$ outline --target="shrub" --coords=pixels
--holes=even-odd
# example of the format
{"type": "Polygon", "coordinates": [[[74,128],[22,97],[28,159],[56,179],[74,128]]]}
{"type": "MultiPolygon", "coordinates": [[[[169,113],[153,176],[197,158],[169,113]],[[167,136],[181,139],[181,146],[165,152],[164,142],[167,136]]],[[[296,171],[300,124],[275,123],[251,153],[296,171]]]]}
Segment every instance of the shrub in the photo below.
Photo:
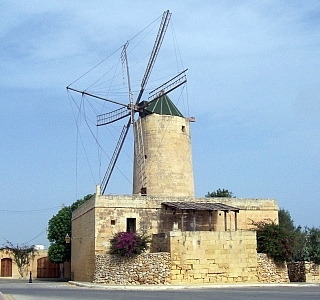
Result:
{"type": "Polygon", "coordinates": [[[141,254],[143,252],[148,248],[148,243],[150,242],[149,237],[143,235],[139,235],[133,232],[121,232],[117,233],[111,238],[110,243],[110,249],[109,253],[119,255],[119,256],[130,257],[141,254]]]}
{"type": "Polygon", "coordinates": [[[279,262],[289,261],[291,259],[294,249],[294,235],[286,230],[282,227],[272,221],[263,221],[259,222],[252,222],[256,226],[257,236],[257,249],[258,253],[266,253],[270,257],[274,259],[274,261],[279,262]]]}
{"type": "Polygon", "coordinates": [[[320,264],[320,229],[314,227],[310,228],[306,227],[304,231],[305,243],[304,248],[305,260],[315,262],[313,263],[320,264]]]}

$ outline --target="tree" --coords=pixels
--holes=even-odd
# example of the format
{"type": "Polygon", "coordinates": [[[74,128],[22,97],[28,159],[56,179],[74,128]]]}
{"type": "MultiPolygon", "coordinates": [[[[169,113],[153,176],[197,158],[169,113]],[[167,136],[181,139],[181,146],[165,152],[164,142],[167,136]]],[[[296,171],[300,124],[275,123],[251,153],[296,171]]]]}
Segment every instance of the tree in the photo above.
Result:
{"type": "Polygon", "coordinates": [[[14,262],[15,262],[18,268],[18,272],[23,279],[26,272],[26,268],[29,264],[31,259],[33,259],[34,255],[35,249],[34,245],[30,246],[26,245],[18,245],[18,243],[15,247],[11,242],[7,241],[4,245],[0,250],[6,250],[12,254],[14,262]]]}
{"type": "Polygon", "coordinates": [[[294,237],[293,246],[293,251],[291,259],[293,261],[301,261],[308,260],[308,255],[306,247],[307,236],[305,231],[302,231],[300,226],[296,227],[295,226],[290,214],[288,210],[281,208],[278,212],[279,225],[282,229],[283,230],[294,237]]]}
{"type": "Polygon", "coordinates": [[[278,212],[279,225],[285,230],[289,232],[293,232],[296,230],[296,226],[295,228],[294,223],[288,210],[281,208],[278,212]]]}
{"type": "Polygon", "coordinates": [[[70,244],[66,244],[65,239],[67,233],[71,238],[71,224],[72,212],[81,205],[92,197],[93,195],[89,194],[82,199],[79,199],[70,206],[66,206],[62,208],[59,212],[50,219],[48,223],[48,235],[47,235],[50,245],[48,251],[48,255],[51,262],[56,263],[62,263],[70,259],[71,255],[70,250],[70,244]]]}
{"type": "Polygon", "coordinates": [[[317,264],[320,264],[320,229],[314,227],[312,228],[305,228],[305,231],[304,231],[306,239],[305,244],[304,255],[305,253],[305,260],[311,261],[317,264]]]}
{"type": "Polygon", "coordinates": [[[221,191],[220,187],[218,190],[210,193],[209,191],[207,195],[204,196],[207,197],[225,197],[230,198],[235,197],[231,191],[230,192],[226,189],[227,190],[223,189],[221,191]]]}
{"type": "Polygon", "coordinates": [[[266,253],[269,257],[273,258],[277,262],[283,262],[291,260],[292,255],[294,250],[294,242],[295,238],[294,234],[287,231],[281,226],[273,221],[269,220],[269,221],[252,222],[257,232],[257,249],[258,253],[266,253]]]}

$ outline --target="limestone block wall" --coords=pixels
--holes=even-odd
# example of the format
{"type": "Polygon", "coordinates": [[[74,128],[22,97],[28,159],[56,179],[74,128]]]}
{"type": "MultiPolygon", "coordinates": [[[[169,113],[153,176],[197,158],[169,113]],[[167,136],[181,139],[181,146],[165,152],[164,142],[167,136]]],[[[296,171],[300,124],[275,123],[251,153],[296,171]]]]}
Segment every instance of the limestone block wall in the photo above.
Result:
{"type": "MultiPolygon", "coordinates": [[[[237,216],[238,229],[245,230],[251,229],[255,226],[252,225],[252,219],[256,222],[263,221],[269,219],[278,223],[278,212],[279,208],[276,199],[262,199],[240,198],[212,198],[212,201],[218,202],[239,208],[240,210],[237,216]]],[[[234,230],[234,214],[230,212],[228,215],[228,220],[227,224],[228,230],[234,230]]],[[[220,226],[222,226],[224,217],[222,213],[217,216],[216,223],[217,225],[215,230],[225,230],[220,226]]]]}
{"type": "Polygon", "coordinates": [[[194,186],[190,129],[190,124],[188,120],[182,117],[165,115],[152,114],[138,119],[135,126],[136,130],[142,130],[142,138],[136,138],[136,142],[141,144],[136,148],[144,148],[143,158],[139,157],[135,159],[133,187],[133,194],[139,193],[143,185],[139,172],[145,172],[145,184],[147,195],[154,196],[164,195],[169,196],[194,196],[194,186]],[[144,166],[140,166],[142,161],[144,161],[144,166]]]}
{"type": "Polygon", "coordinates": [[[173,284],[184,283],[226,283],[249,282],[258,282],[257,271],[256,233],[254,231],[212,232],[190,232],[170,231],[171,269],[171,281],[173,284]]]}
{"type": "Polygon", "coordinates": [[[146,197],[138,197],[108,196],[109,197],[102,196],[96,197],[95,216],[95,238],[96,242],[95,249],[96,253],[105,254],[109,248],[109,241],[114,234],[123,231],[127,231],[127,219],[131,218],[136,220],[136,232],[150,236],[153,234],[158,233],[160,208],[158,202],[146,197]]]}
{"type": "Polygon", "coordinates": [[[130,258],[125,258],[107,254],[98,254],[95,261],[96,269],[94,276],[94,282],[96,283],[129,285],[150,284],[166,284],[170,283],[170,270],[171,262],[169,253],[144,253],[136,257],[130,258]]]}
{"type": "Polygon", "coordinates": [[[258,262],[257,271],[258,281],[261,283],[288,283],[290,282],[288,274],[288,270],[287,265],[286,263],[276,263],[264,253],[258,253],[258,262]]]}
{"type": "Polygon", "coordinates": [[[95,197],[92,197],[81,206],[73,213],[72,222],[71,247],[71,276],[73,280],[80,281],[92,281],[94,273],[95,267],[95,233],[96,235],[95,226],[95,212],[94,208],[95,204],[95,197]]]}
{"type": "MultiPolygon", "coordinates": [[[[256,222],[263,221],[267,219],[274,221],[278,224],[278,212],[279,208],[276,199],[235,198],[214,198],[214,201],[239,208],[240,210],[237,216],[238,229],[242,230],[246,230],[254,228],[252,224],[252,220],[256,222]]],[[[234,226],[234,213],[228,213],[228,219],[227,226],[228,230],[233,230],[234,226]]],[[[225,230],[221,227],[223,223],[222,219],[224,214],[218,214],[217,222],[217,226],[215,230],[225,230]]]]}

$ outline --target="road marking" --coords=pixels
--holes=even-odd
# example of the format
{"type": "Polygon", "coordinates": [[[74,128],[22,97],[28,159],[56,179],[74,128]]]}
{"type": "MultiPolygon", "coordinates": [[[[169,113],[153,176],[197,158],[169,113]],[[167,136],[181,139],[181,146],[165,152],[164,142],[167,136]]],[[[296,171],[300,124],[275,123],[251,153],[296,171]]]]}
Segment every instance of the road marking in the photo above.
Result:
{"type": "Polygon", "coordinates": [[[2,295],[6,298],[4,299],[11,300],[15,300],[15,299],[12,295],[6,294],[2,295]]]}

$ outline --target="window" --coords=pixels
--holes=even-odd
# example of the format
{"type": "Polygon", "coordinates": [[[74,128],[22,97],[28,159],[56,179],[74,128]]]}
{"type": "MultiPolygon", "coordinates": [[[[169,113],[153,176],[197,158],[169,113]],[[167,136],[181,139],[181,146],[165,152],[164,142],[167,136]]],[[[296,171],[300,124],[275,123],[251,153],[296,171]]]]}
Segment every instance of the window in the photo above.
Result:
{"type": "Polygon", "coordinates": [[[142,187],[140,191],[142,193],[140,194],[144,196],[147,195],[147,191],[146,187],[142,187]]]}
{"type": "Polygon", "coordinates": [[[115,225],[116,221],[115,220],[111,220],[111,225],[115,225]]]}
{"type": "Polygon", "coordinates": [[[127,218],[127,227],[126,231],[129,232],[136,232],[136,218],[127,218]]]}
{"type": "Polygon", "coordinates": [[[182,132],[185,132],[185,126],[182,126],[182,130],[181,128],[182,132]]]}

